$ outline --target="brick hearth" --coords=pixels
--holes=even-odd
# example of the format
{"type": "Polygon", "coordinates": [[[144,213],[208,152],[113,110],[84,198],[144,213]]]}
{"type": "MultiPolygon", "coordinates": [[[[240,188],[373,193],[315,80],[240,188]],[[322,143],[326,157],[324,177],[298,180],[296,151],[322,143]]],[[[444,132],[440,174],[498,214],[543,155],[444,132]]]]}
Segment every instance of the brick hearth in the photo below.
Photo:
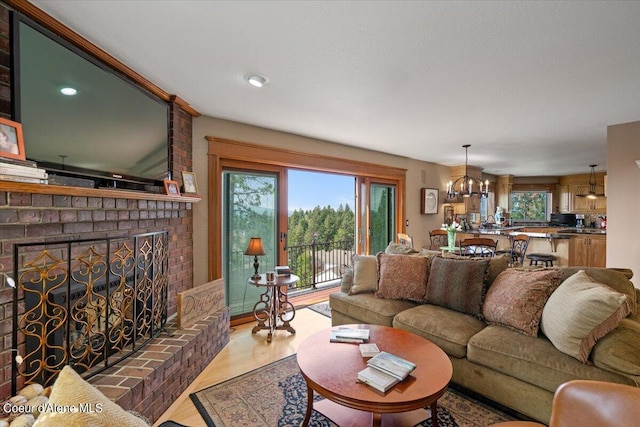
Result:
{"type": "Polygon", "coordinates": [[[176,322],[168,322],[167,329],[173,336],[163,332],[140,352],[132,357],[94,377],[89,381],[108,397],[125,409],[137,411],[151,420],[157,420],[225,345],[229,342],[229,308],[199,321],[194,326],[176,331],[176,322]]]}

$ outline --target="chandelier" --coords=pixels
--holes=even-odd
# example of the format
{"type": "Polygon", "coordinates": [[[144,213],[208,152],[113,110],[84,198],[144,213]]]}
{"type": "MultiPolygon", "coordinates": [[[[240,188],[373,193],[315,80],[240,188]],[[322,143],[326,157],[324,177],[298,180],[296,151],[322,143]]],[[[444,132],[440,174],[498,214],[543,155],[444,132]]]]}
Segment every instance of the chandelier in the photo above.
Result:
{"type": "Polygon", "coordinates": [[[466,197],[475,196],[485,198],[488,196],[489,182],[490,181],[486,180],[483,187],[483,183],[480,179],[477,184],[468,175],[467,166],[468,168],[468,148],[472,145],[466,144],[462,146],[465,148],[465,169],[464,176],[454,181],[450,181],[447,185],[447,198],[451,199],[459,196],[466,197]]]}

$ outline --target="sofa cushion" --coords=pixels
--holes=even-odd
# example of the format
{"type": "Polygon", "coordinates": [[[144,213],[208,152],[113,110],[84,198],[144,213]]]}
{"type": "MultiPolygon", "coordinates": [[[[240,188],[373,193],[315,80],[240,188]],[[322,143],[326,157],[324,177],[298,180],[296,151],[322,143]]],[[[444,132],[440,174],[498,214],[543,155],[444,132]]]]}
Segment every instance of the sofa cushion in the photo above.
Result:
{"type": "Polygon", "coordinates": [[[329,295],[330,306],[332,311],[336,311],[343,314],[347,317],[358,320],[359,322],[386,326],[392,326],[392,319],[399,313],[410,308],[415,307],[416,303],[412,301],[384,299],[378,298],[372,293],[365,293],[353,295],[348,295],[342,292],[335,292],[329,295]]]}
{"type": "Polygon", "coordinates": [[[353,268],[347,268],[344,272],[341,278],[341,291],[347,293],[349,293],[353,284],[353,268]]]}
{"type": "Polygon", "coordinates": [[[34,426],[40,427],[53,426],[79,427],[84,426],[141,426],[149,426],[143,420],[126,411],[110,400],[101,392],[83,379],[68,364],[60,372],[52,387],[48,403],[56,407],[72,407],[78,409],[78,405],[82,404],[94,409],[93,413],[89,411],[78,412],[74,411],[43,411],[38,417],[34,426]]]}
{"type": "Polygon", "coordinates": [[[436,305],[425,304],[408,309],[397,314],[393,320],[393,327],[406,330],[421,336],[433,342],[450,356],[461,358],[466,357],[468,340],[486,326],[484,322],[474,317],[436,305]]]}
{"type": "Polygon", "coordinates": [[[380,253],[377,255],[379,270],[379,280],[376,295],[379,298],[406,300],[418,302],[424,301],[425,297],[429,266],[429,260],[423,257],[417,257],[405,255],[395,255],[380,253]]]}
{"type": "Polygon", "coordinates": [[[549,298],[543,310],[541,325],[542,330],[557,349],[586,363],[592,348],[599,339],[618,326],[622,319],[632,311],[628,296],[592,279],[583,269],[562,282],[549,298]]]}
{"type": "Polygon", "coordinates": [[[416,250],[409,246],[392,242],[390,242],[384,252],[388,254],[416,254],[420,252],[416,250]]]}
{"type": "Polygon", "coordinates": [[[507,328],[499,326],[488,326],[470,338],[467,349],[467,357],[470,362],[482,365],[488,368],[544,389],[553,393],[560,384],[575,379],[585,379],[614,382],[633,385],[633,379],[618,373],[603,370],[591,365],[582,363],[572,357],[558,351],[544,336],[536,337],[527,336],[507,328]]]}
{"type": "Polygon", "coordinates": [[[436,257],[431,263],[426,294],[426,302],[475,316],[481,317],[482,311],[482,306],[486,290],[486,278],[489,259],[484,258],[468,259],[460,259],[436,257]]]}
{"type": "Polygon", "coordinates": [[[599,340],[592,351],[591,358],[595,366],[599,367],[603,369],[618,371],[630,375],[636,376],[640,381],[640,338],[640,321],[629,318],[624,318],[619,326],[599,340]]]}
{"type": "Polygon", "coordinates": [[[538,333],[543,308],[550,295],[559,285],[561,274],[557,269],[508,269],[501,273],[489,288],[484,302],[483,313],[485,320],[490,324],[505,326],[523,334],[535,337],[538,333]]]}
{"type": "Polygon", "coordinates": [[[377,288],[378,278],[378,269],[376,256],[372,255],[359,255],[357,254],[353,256],[353,282],[349,294],[356,294],[370,292],[375,292],[377,288]]]}

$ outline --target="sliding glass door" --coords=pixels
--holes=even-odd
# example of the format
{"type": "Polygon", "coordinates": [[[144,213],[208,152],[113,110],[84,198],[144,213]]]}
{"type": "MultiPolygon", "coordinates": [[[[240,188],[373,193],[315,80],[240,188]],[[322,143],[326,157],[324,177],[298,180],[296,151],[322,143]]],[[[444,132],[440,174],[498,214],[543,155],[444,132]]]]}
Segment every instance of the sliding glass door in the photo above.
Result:
{"type": "Polygon", "coordinates": [[[250,312],[255,302],[259,300],[259,294],[265,290],[246,283],[247,279],[254,274],[254,257],[244,254],[251,237],[261,237],[265,255],[258,257],[261,273],[271,270],[277,264],[278,254],[278,221],[279,173],[225,170],[223,176],[223,272],[227,286],[226,293],[227,303],[230,307],[232,315],[250,312]]]}
{"type": "Polygon", "coordinates": [[[358,253],[375,254],[385,250],[389,243],[396,240],[396,234],[399,230],[397,221],[398,203],[396,184],[379,182],[364,177],[358,179],[359,183],[357,187],[358,210],[357,215],[357,231],[358,253]]]}
{"type": "MultiPolygon", "coordinates": [[[[405,211],[404,200],[406,170],[386,165],[381,165],[354,160],[300,152],[208,136],[209,185],[208,274],[210,280],[223,277],[226,284],[226,299],[233,315],[250,313],[261,292],[252,285],[247,285],[247,280],[253,273],[253,257],[243,255],[251,237],[261,237],[266,255],[258,257],[261,274],[276,266],[288,263],[288,171],[292,169],[338,174],[356,177],[356,237],[358,253],[373,254],[385,249],[389,241],[396,240],[396,233],[400,232],[405,211]]],[[[330,222],[325,220],[324,224],[306,234],[313,236],[330,222]]],[[[316,275],[314,263],[310,263],[316,275]]],[[[329,185],[329,192],[334,188],[329,185]]]]}
{"type": "Polygon", "coordinates": [[[395,186],[392,185],[378,184],[373,183],[370,187],[370,202],[369,206],[371,223],[370,226],[370,253],[375,254],[385,250],[389,243],[396,240],[396,195],[395,186]]]}

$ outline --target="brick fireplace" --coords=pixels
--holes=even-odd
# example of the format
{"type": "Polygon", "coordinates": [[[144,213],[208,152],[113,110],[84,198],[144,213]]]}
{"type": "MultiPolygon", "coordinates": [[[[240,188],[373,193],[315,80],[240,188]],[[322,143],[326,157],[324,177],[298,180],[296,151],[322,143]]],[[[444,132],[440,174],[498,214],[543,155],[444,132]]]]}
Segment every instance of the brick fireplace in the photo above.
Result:
{"type": "MultiPolygon", "coordinates": [[[[7,191],[8,184],[0,182],[0,272],[13,275],[13,245],[18,242],[36,242],[44,239],[85,238],[129,235],[153,231],[168,230],[169,270],[168,315],[167,331],[173,335],[163,332],[135,355],[91,378],[90,382],[98,387],[103,393],[126,409],[136,410],[152,420],[156,420],[229,341],[229,310],[225,309],[187,329],[177,330],[175,319],[178,292],[191,288],[193,271],[192,258],[192,202],[155,200],[151,195],[142,199],[85,196],[67,196],[7,191]]],[[[0,353],[2,364],[0,391],[0,402],[11,396],[13,309],[13,290],[4,285],[4,277],[0,291],[0,353]]]]}
{"type": "MultiPolygon", "coordinates": [[[[172,197],[161,194],[12,183],[0,181],[0,403],[11,395],[11,382],[14,356],[12,334],[15,326],[12,320],[14,312],[13,290],[6,286],[4,274],[13,275],[14,244],[69,239],[114,238],[152,232],[164,231],[168,232],[168,257],[167,332],[162,332],[145,347],[129,358],[91,378],[90,382],[95,385],[107,396],[124,408],[138,411],[153,421],[157,419],[226,344],[229,340],[229,310],[226,308],[188,328],[178,330],[175,319],[178,293],[193,287],[193,204],[200,200],[196,197],[172,197]]],[[[180,171],[192,171],[192,112],[182,108],[179,97],[170,97],[170,158],[174,179],[180,180],[180,171]]],[[[9,11],[0,4],[0,115],[10,118],[11,110],[10,48],[9,11]]],[[[22,301],[18,300],[19,310],[24,309],[22,301]]]]}

